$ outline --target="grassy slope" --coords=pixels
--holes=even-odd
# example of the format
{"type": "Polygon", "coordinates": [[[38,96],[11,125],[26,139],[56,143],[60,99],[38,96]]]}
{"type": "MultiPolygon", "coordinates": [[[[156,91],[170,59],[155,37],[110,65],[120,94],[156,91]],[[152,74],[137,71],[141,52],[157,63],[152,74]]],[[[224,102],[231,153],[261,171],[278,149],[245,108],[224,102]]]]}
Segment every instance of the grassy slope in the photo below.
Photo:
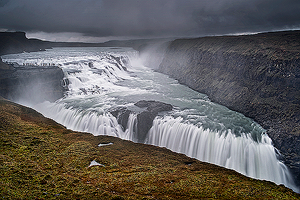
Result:
{"type": "Polygon", "coordinates": [[[51,120],[45,118],[33,110],[5,100],[0,100],[0,199],[144,199],[197,199],[204,198],[235,199],[298,199],[299,195],[284,187],[265,181],[260,181],[245,177],[233,171],[192,159],[180,154],[173,153],[167,149],[125,141],[113,137],[101,136],[94,137],[90,134],[70,131],[51,120]],[[93,159],[105,166],[88,167],[93,159]],[[98,147],[98,144],[112,142],[113,145],[98,147]]]}

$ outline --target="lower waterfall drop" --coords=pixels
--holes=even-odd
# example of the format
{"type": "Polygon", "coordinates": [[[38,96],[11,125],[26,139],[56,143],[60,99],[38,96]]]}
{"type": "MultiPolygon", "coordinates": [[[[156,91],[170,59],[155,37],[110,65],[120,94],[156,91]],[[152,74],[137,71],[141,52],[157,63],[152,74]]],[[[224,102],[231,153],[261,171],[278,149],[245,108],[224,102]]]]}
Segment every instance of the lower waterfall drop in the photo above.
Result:
{"type": "MultiPolygon", "coordinates": [[[[170,113],[163,113],[168,116],[155,118],[151,129],[146,137],[145,143],[168,148],[173,151],[182,153],[202,161],[208,162],[232,169],[250,177],[272,181],[278,184],[283,184],[299,193],[298,188],[294,186],[293,179],[288,169],[277,157],[276,149],[272,146],[271,139],[265,134],[265,130],[257,123],[241,114],[210,101],[207,95],[199,93],[179,83],[175,80],[142,65],[140,61],[138,52],[130,48],[115,48],[97,47],[93,48],[83,47],[81,48],[55,48],[40,52],[5,55],[1,57],[6,62],[22,64],[23,63],[53,63],[61,68],[65,75],[63,83],[67,89],[64,97],[55,102],[43,102],[38,105],[33,105],[20,99],[21,104],[30,106],[50,118],[72,130],[88,132],[94,135],[107,135],[137,142],[137,114],[130,114],[126,128],[119,124],[117,119],[110,113],[111,109],[120,107],[131,108],[137,113],[142,111],[133,105],[140,100],[155,100],[173,105],[174,109],[170,113]]],[[[35,91],[35,95],[39,95],[39,91],[35,91]]]]}
{"type": "Polygon", "coordinates": [[[158,117],[154,120],[153,125],[148,134],[146,141],[146,143],[161,147],[165,147],[175,152],[184,154],[190,157],[195,158],[201,161],[207,162],[231,169],[253,178],[272,181],[278,184],[283,184],[297,191],[297,189],[294,184],[293,179],[288,169],[282,162],[278,160],[275,149],[272,145],[271,139],[265,134],[262,135],[261,141],[254,141],[250,135],[244,134],[240,136],[235,136],[229,129],[227,133],[216,132],[190,124],[182,123],[182,118],[179,117],[175,118],[168,116],[162,117],[164,118],[158,117]]]}

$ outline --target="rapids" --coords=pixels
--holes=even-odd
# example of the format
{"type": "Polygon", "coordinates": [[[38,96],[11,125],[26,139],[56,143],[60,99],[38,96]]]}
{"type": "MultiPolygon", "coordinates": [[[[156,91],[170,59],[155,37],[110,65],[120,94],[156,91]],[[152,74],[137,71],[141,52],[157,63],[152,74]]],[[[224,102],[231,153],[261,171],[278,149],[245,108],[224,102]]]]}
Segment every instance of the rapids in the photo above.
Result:
{"type": "Polygon", "coordinates": [[[62,83],[68,87],[65,97],[54,102],[43,102],[34,105],[21,99],[18,103],[29,106],[37,110],[47,117],[51,118],[72,130],[88,132],[97,135],[107,135],[117,137],[135,142],[136,126],[136,114],[130,114],[128,121],[127,129],[123,131],[117,120],[108,110],[122,106],[129,108],[137,113],[142,110],[133,104],[140,100],[156,100],[174,105],[173,111],[161,113],[154,119],[153,124],[144,142],[145,143],[168,148],[173,151],[182,153],[199,160],[211,163],[235,170],[249,177],[272,181],[278,184],[282,184],[298,192],[288,168],[278,159],[279,153],[273,146],[271,140],[259,124],[239,113],[232,111],[225,107],[210,101],[206,95],[198,93],[185,86],[181,85],[175,80],[144,66],[137,52],[130,48],[81,48],[56,48],[41,52],[14,54],[2,56],[3,61],[12,63],[38,65],[57,65],[64,71],[65,77],[62,83]]]}

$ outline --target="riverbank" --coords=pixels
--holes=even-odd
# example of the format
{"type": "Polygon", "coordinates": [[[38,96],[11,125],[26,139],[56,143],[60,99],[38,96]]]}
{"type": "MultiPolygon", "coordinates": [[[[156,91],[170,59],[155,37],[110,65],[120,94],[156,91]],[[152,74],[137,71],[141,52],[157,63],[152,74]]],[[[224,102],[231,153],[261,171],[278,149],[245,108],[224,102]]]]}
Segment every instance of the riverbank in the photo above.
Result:
{"type": "Polygon", "coordinates": [[[272,139],[276,148],[284,155],[285,162],[293,172],[298,184],[300,183],[300,89],[300,31],[288,31],[286,32],[264,33],[255,35],[235,36],[209,37],[190,39],[179,39],[170,43],[159,67],[158,71],[168,75],[176,79],[181,83],[199,92],[207,94],[211,100],[243,114],[255,120],[265,128],[268,134],[272,139]]]}
{"type": "Polygon", "coordinates": [[[1,189],[0,196],[4,199],[139,199],[197,199],[204,198],[233,199],[299,199],[299,195],[283,186],[279,186],[271,182],[255,180],[244,176],[234,171],[198,161],[181,154],[174,153],[166,149],[148,145],[139,144],[107,136],[94,136],[90,134],[71,131],[66,129],[52,120],[46,118],[32,109],[1,99],[0,104],[0,158],[1,168],[0,185],[1,189]]]}

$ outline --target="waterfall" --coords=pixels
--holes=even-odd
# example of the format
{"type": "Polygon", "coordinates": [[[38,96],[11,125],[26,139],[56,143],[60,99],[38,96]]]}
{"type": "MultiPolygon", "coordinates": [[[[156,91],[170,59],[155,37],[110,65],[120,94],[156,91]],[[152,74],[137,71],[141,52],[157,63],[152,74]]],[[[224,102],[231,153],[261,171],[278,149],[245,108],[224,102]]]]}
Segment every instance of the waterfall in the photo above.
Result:
{"type": "Polygon", "coordinates": [[[136,114],[131,113],[129,116],[127,124],[127,130],[126,128],[125,133],[122,139],[130,140],[131,141],[135,141],[134,135],[137,133],[137,118],[136,114]]]}
{"type": "Polygon", "coordinates": [[[137,59],[138,53],[131,49],[89,48],[56,48],[42,52],[35,52],[23,54],[5,55],[3,61],[22,63],[54,63],[64,71],[65,76],[63,83],[68,88],[65,97],[55,102],[43,102],[37,105],[31,105],[26,102],[17,102],[32,107],[47,117],[52,119],[72,130],[92,133],[94,135],[106,135],[137,142],[137,114],[143,109],[133,106],[137,101],[146,99],[159,101],[173,105],[174,109],[170,112],[155,118],[152,127],[146,136],[145,143],[168,148],[175,152],[182,153],[202,161],[211,163],[231,169],[253,178],[272,181],[278,184],[282,184],[298,192],[298,188],[294,186],[293,179],[287,168],[278,158],[277,150],[273,147],[271,140],[260,125],[239,113],[232,111],[225,107],[211,102],[205,94],[201,94],[181,85],[175,80],[141,65],[137,59]],[[133,112],[128,116],[126,130],[118,124],[118,120],[109,112],[113,108],[120,107],[130,108],[133,112]]]}
{"type": "MultiPolygon", "coordinates": [[[[156,117],[153,122],[153,126],[148,133],[144,143],[167,148],[178,153],[182,153],[190,157],[195,158],[201,161],[210,163],[234,170],[240,173],[252,178],[271,181],[277,184],[283,184],[297,192],[298,190],[293,181],[293,179],[287,167],[281,161],[277,159],[277,150],[273,147],[271,139],[266,134],[262,134],[259,141],[254,140],[250,134],[244,134],[237,136],[230,131],[224,132],[215,131],[187,123],[180,117],[165,116],[163,117],[156,117]]],[[[80,111],[70,108],[66,108],[64,104],[45,102],[34,108],[49,117],[64,125],[68,128],[77,131],[88,132],[94,135],[105,135],[117,137],[126,140],[135,141],[137,130],[137,114],[131,113],[128,117],[127,128],[124,132],[118,123],[116,118],[109,113],[98,114],[90,111],[80,111]]]]}
{"type": "Polygon", "coordinates": [[[118,123],[116,118],[109,113],[104,113],[100,114],[96,112],[92,111],[83,111],[77,110],[73,108],[66,108],[66,104],[55,103],[51,103],[47,101],[42,103],[35,106],[34,109],[42,113],[47,117],[53,119],[57,122],[64,125],[67,128],[76,131],[92,133],[95,136],[102,135],[106,135],[120,138],[126,140],[135,141],[134,136],[136,133],[137,128],[136,126],[137,121],[136,114],[133,113],[129,115],[127,124],[127,128],[124,132],[121,127],[118,123]]]}
{"type": "Polygon", "coordinates": [[[182,118],[179,117],[175,118],[168,116],[162,117],[164,118],[158,117],[154,120],[153,125],[149,132],[146,143],[162,147],[165,147],[175,152],[182,153],[190,157],[195,158],[201,161],[207,162],[231,169],[253,178],[272,181],[278,184],[283,184],[297,191],[297,189],[294,184],[293,179],[286,166],[280,161],[277,158],[276,150],[272,145],[271,139],[266,134],[262,134],[261,140],[257,142],[258,141],[253,140],[250,134],[244,134],[240,136],[233,135],[229,129],[228,132],[217,132],[190,124],[182,123],[182,118]]]}

